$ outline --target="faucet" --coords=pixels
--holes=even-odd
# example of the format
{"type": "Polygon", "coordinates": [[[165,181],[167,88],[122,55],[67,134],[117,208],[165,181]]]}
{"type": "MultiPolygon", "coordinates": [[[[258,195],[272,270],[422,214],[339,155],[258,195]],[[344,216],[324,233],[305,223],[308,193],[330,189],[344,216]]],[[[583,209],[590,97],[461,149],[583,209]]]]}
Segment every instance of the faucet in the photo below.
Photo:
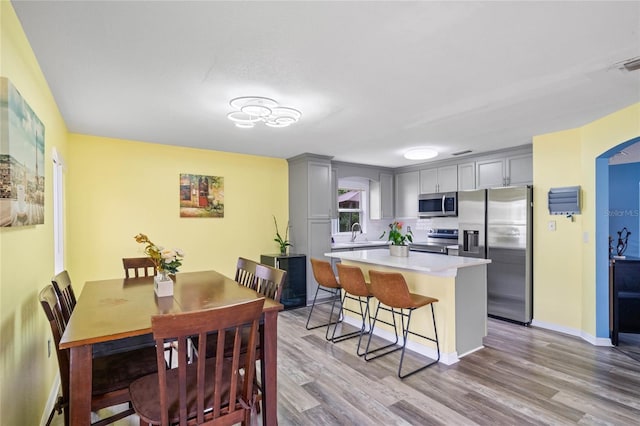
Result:
{"type": "Polygon", "coordinates": [[[360,234],[362,234],[362,230],[361,225],[357,222],[355,222],[351,227],[351,242],[354,242],[356,238],[355,228],[356,226],[359,228],[360,232],[360,234]]]}

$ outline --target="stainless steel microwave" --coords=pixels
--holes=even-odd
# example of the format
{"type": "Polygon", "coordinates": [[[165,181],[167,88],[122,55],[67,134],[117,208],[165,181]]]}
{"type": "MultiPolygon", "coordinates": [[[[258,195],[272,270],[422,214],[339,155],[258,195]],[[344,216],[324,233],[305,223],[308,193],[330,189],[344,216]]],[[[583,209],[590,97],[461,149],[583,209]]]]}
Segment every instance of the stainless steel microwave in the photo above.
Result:
{"type": "Polygon", "coordinates": [[[422,218],[431,217],[457,216],[458,212],[457,203],[457,192],[449,192],[445,193],[420,194],[418,201],[418,216],[422,218]]]}

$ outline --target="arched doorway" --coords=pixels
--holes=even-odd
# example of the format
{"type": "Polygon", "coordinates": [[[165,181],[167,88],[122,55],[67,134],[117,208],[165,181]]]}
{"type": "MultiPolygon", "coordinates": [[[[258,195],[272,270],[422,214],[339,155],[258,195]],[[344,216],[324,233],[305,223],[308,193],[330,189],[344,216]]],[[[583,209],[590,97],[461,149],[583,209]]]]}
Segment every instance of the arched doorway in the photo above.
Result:
{"type": "Polygon", "coordinates": [[[624,149],[640,141],[640,136],[613,147],[596,158],[595,170],[596,190],[596,197],[595,201],[596,209],[595,237],[597,242],[595,246],[596,254],[596,338],[609,339],[609,258],[608,241],[610,233],[609,204],[610,200],[609,177],[609,159],[624,149]]]}

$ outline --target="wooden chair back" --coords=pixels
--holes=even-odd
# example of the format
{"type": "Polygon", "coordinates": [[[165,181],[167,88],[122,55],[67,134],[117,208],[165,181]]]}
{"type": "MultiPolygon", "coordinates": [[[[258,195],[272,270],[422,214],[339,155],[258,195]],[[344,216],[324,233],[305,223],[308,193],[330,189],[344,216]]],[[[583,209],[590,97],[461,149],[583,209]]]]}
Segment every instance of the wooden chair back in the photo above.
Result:
{"type": "Polygon", "coordinates": [[[134,258],[122,258],[126,278],[133,278],[155,276],[157,272],[156,266],[150,257],[138,257],[134,258]]]}
{"type": "Polygon", "coordinates": [[[142,425],[146,422],[154,424],[202,424],[206,421],[212,424],[249,424],[254,406],[254,394],[255,357],[258,327],[264,303],[264,297],[230,306],[183,313],[159,315],[151,317],[152,331],[156,342],[157,364],[162,367],[165,361],[163,348],[166,341],[178,341],[178,367],[170,370],[159,369],[159,373],[138,380],[131,385],[130,389],[133,406],[140,418],[142,425]],[[197,359],[192,363],[188,363],[188,339],[195,336],[200,342],[197,359]],[[205,358],[207,339],[216,339],[216,358],[205,358]],[[234,345],[231,357],[225,357],[225,342],[229,335],[233,336],[234,345]],[[248,339],[242,339],[243,330],[248,330],[248,339]],[[239,369],[244,369],[244,374],[239,374],[239,369]]]}
{"type": "Polygon", "coordinates": [[[76,297],[73,290],[69,274],[65,269],[63,271],[54,276],[51,280],[55,293],[60,301],[61,309],[65,325],[67,324],[76,305],[76,297]]]}
{"type": "MultiPolygon", "coordinates": [[[[54,289],[53,285],[48,285],[42,289],[39,295],[40,302],[50,326],[57,357],[60,374],[62,397],[61,401],[68,402],[69,393],[70,365],[69,352],[66,350],[59,350],[59,343],[66,327],[67,322],[64,318],[62,310],[54,289]]],[[[67,408],[64,411],[65,426],[69,424],[69,413],[67,408]]]]}
{"type": "Polygon", "coordinates": [[[255,290],[257,289],[256,272],[256,268],[259,263],[239,256],[237,263],[235,281],[244,286],[255,290]]]}
{"type": "Polygon", "coordinates": [[[280,302],[283,287],[286,279],[287,273],[286,271],[267,265],[261,264],[256,265],[256,270],[255,274],[257,286],[256,290],[260,294],[266,297],[268,297],[278,302],[280,302]]]}

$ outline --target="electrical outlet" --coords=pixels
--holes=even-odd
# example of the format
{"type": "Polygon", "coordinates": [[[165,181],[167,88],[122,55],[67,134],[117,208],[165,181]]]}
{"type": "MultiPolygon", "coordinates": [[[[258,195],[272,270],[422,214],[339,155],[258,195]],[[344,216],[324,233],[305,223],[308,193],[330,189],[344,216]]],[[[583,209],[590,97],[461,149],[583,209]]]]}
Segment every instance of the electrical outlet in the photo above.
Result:
{"type": "Polygon", "coordinates": [[[552,220],[548,222],[548,230],[551,231],[556,231],[556,221],[554,220],[552,220]]]}

